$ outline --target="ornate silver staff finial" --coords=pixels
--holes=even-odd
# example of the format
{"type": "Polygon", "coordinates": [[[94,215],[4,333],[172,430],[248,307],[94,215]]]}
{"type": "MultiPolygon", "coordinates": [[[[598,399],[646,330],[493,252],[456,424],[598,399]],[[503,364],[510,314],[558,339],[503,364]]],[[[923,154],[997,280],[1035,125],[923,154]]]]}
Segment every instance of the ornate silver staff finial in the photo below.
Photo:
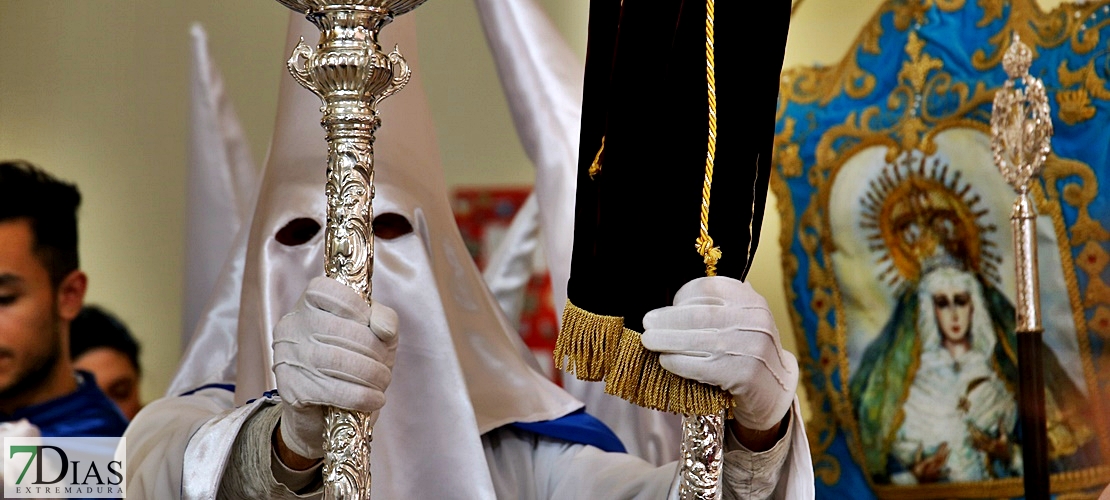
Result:
{"type": "MultiPolygon", "coordinates": [[[[372,233],[373,165],[374,134],[380,125],[378,106],[382,100],[403,88],[410,78],[410,69],[397,49],[385,55],[378,42],[379,32],[397,16],[415,9],[425,0],[276,0],[283,5],[302,14],[322,31],[315,49],[301,40],[287,63],[294,80],[321,98],[323,117],[320,123],[325,129],[329,149],[325,190],[327,209],[325,240],[325,270],[327,275],[349,286],[369,301],[374,250],[372,233]]],[[[369,415],[330,407],[325,417],[324,467],[325,498],[364,500],[370,498],[370,446],[372,431],[369,415]]]]}
{"type": "Polygon", "coordinates": [[[1020,37],[1016,31],[1012,34],[1011,41],[1011,45],[1007,51],[1003,56],[1003,67],[1007,74],[1012,79],[1021,79],[1027,75],[1032,63],[1032,52],[1030,48],[1020,41],[1020,37]]]}
{"type": "Polygon", "coordinates": [[[1016,283],[1017,292],[1015,308],[1019,374],[1019,402],[1024,470],[1025,499],[1049,499],[1048,449],[1044,398],[1042,325],[1040,318],[1038,262],[1036,240],[1036,214],[1029,193],[1031,180],[1040,174],[1051,148],[1050,140],[1053,133],[1049,104],[1043,81],[1028,74],[1032,61],[1032,51],[1020,41],[1015,32],[1010,47],[1002,59],[1009,78],[994,97],[991,121],[991,145],[994,162],[1006,180],[1018,194],[1011,216],[1014,240],[1016,283]]]}
{"type": "Polygon", "coordinates": [[[991,120],[992,139],[991,144],[994,161],[1004,177],[1019,194],[1024,194],[1028,189],[1030,180],[1039,174],[1051,149],[1050,141],[1053,131],[1048,100],[1043,82],[1029,74],[1032,61],[1032,52],[1014,32],[1011,45],[1003,57],[1003,67],[1010,78],[995,95],[991,120]]]}
{"type": "Polygon", "coordinates": [[[1035,214],[1028,192],[1032,178],[1040,174],[1051,148],[1050,141],[1053,131],[1048,100],[1043,81],[1028,74],[1032,59],[1032,51],[1020,41],[1015,32],[1011,45],[1003,59],[1003,65],[1010,78],[995,95],[991,120],[991,145],[994,161],[1005,179],[1019,195],[1011,219],[1014,225],[1015,251],[1018,279],[1018,331],[1037,331],[1041,329],[1039,314],[1039,294],[1036,271],[1035,214]]]}

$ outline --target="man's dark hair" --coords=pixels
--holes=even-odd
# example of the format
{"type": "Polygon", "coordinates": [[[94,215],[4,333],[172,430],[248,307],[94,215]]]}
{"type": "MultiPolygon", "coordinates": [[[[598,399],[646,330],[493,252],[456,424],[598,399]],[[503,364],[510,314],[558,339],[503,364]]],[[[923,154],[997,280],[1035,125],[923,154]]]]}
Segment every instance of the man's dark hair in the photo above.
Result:
{"type": "Polygon", "coordinates": [[[113,349],[125,355],[135,369],[137,373],[141,373],[138,356],[140,349],[127,326],[114,315],[95,305],[86,305],[71,323],[70,328],[70,358],[74,360],[86,352],[96,348],[104,347],[113,349]]]}
{"type": "Polygon", "coordinates": [[[34,239],[34,252],[49,273],[52,285],[57,287],[66,276],[78,267],[77,209],[81,201],[81,196],[75,185],[59,180],[31,163],[20,160],[0,161],[0,222],[7,222],[16,219],[25,219],[29,221],[34,239]]]}

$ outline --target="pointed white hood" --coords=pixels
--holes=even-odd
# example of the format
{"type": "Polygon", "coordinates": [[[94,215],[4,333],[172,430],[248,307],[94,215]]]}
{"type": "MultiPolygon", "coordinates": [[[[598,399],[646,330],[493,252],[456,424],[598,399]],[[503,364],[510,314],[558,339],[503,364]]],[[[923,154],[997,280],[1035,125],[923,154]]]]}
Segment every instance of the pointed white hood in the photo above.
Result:
{"type": "Polygon", "coordinates": [[[193,67],[191,81],[190,155],[188,181],[185,295],[182,340],[185,349],[174,377],[164,395],[175,396],[207,384],[230,384],[234,382],[238,317],[248,230],[260,179],[243,132],[229,97],[225,92],[221,75],[208,51],[207,36],[200,24],[194,24],[190,31],[193,43],[193,67]]]}
{"type": "Polygon", "coordinates": [[[193,47],[193,65],[191,78],[189,167],[187,182],[185,291],[183,323],[183,346],[191,339],[210,299],[214,295],[221,272],[220,264],[233,252],[239,230],[249,222],[255,194],[258,187],[259,175],[234,108],[225,92],[221,74],[209,54],[206,33],[199,23],[190,28],[193,47]]]}

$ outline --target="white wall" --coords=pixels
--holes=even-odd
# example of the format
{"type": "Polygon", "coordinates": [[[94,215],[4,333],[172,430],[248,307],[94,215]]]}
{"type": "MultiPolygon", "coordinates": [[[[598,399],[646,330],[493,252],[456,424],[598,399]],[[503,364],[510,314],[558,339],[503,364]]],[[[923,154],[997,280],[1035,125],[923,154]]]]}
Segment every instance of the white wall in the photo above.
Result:
{"type": "Polygon", "coordinates": [[[218,59],[229,69],[229,81],[255,144],[264,144],[272,126],[279,66],[272,61],[282,61],[286,14],[276,2],[211,0],[173,1],[123,1],[7,0],[0,3],[0,158],[25,158],[78,185],[85,197],[80,215],[81,263],[91,278],[88,299],[115,311],[132,327],[142,343],[145,372],[142,394],[148,400],[162,393],[176,364],[179,349],[183,255],[183,220],[189,62],[188,25],[197,18],[211,27],[213,43],[224,48],[218,59]],[[265,83],[264,89],[251,89],[252,78],[265,83]]]}
{"type": "MultiPolygon", "coordinates": [[[[273,123],[277,82],[289,49],[282,47],[287,15],[279,3],[254,0],[83,0],[0,0],[0,158],[26,158],[79,185],[85,197],[80,219],[82,265],[90,276],[89,301],[104,305],[124,317],[143,343],[144,399],[160,396],[175,366],[179,350],[183,254],[185,157],[188,125],[189,25],[198,20],[208,29],[210,45],[247,132],[258,165],[263,162],[273,123]]],[[[424,76],[434,111],[450,184],[530,184],[533,172],[517,140],[472,3],[464,0],[432,0],[414,12],[423,30],[419,42],[424,76]]],[[[793,20],[786,65],[837,62],[880,1],[876,0],[806,0],[793,20]]],[[[767,296],[781,325],[788,325],[779,259],[777,215],[771,210],[764,223],[764,236],[750,280],[767,296]]],[[[584,53],[587,0],[541,0],[574,47],[584,53]]]]}

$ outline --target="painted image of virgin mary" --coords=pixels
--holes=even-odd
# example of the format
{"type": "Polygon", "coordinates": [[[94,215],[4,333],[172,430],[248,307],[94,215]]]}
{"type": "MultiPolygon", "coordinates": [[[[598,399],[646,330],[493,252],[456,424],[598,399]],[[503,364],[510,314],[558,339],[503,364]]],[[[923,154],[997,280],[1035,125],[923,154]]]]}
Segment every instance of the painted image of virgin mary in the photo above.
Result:
{"type": "MultiPolygon", "coordinates": [[[[865,350],[858,370],[851,375],[850,392],[867,469],[877,484],[913,484],[939,482],[968,482],[1020,476],[1022,471],[1017,399],[1017,358],[1013,306],[1006,297],[977,274],[966,271],[957,260],[944,256],[925,265],[918,283],[903,287],[889,321],[865,350]]],[[[1070,469],[1071,464],[1095,446],[1092,432],[1083,420],[1087,400],[1063,370],[1050,348],[1044,354],[1050,460],[1053,472],[1070,469]]]]}

